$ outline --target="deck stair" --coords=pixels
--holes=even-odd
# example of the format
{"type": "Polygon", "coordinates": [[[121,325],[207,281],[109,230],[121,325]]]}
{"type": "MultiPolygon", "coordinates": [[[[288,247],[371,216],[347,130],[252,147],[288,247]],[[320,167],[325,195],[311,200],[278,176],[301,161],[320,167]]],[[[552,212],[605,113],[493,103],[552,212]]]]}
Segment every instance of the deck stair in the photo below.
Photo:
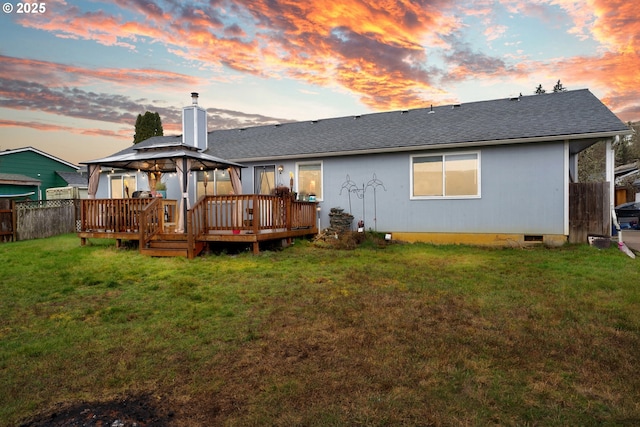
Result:
{"type": "MultiPolygon", "coordinates": [[[[178,234],[159,234],[150,241],[147,247],[140,247],[140,253],[144,255],[158,257],[188,257],[188,249],[189,245],[186,235],[178,234]]],[[[205,246],[204,242],[196,242],[194,256],[196,256],[201,253],[205,246]]]]}

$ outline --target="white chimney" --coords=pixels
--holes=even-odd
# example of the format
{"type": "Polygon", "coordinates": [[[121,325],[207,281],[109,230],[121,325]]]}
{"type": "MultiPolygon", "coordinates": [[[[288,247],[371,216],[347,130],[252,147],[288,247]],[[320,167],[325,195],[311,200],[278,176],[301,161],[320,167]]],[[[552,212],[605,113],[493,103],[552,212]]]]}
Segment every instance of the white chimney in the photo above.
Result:
{"type": "Polygon", "coordinates": [[[183,130],[182,135],[182,143],[184,144],[193,146],[204,150],[207,149],[207,115],[206,110],[198,106],[198,92],[192,92],[191,95],[192,101],[192,105],[183,108],[182,119],[182,126],[183,130]]]}

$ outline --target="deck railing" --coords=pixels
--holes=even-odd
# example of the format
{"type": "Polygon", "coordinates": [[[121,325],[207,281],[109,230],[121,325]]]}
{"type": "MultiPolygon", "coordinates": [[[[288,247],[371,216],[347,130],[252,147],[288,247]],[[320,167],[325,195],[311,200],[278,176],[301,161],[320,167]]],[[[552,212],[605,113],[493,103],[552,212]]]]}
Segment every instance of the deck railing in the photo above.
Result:
{"type": "Polygon", "coordinates": [[[81,218],[82,231],[128,232],[139,231],[139,214],[153,199],[144,199],[94,199],[82,200],[81,218]]]}
{"type": "Polygon", "coordinates": [[[298,229],[303,228],[314,228],[316,224],[316,202],[298,202],[286,197],[266,195],[249,194],[243,195],[209,196],[201,198],[191,211],[192,215],[192,225],[195,235],[225,231],[234,233],[249,232],[257,234],[265,231],[298,229]]]}
{"type": "Polygon", "coordinates": [[[151,203],[157,200],[161,210],[163,211],[161,215],[159,213],[157,219],[162,227],[168,224],[175,224],[176,218],[176,200],[170,200],[147,198],[130,198],[126,199],[88,199],[82,200],[81,207],[81,231],[108,232],[113,232],[117,233],[126,232],[130,232],[135,233],[140,231],[140,220],[141,212],[151,203]]]}
{"type": "MultiPolygon", "coordinates": [[[[233,234],[250,232],[256,234],[269,231],[281,231],[306,228],[316,229],[316,202],[297,202],[288,197],[248,194],[243,195],[209,196],[202,197],[187,213],[187,232],[194,239],[202,235],[219,232],[233,234]]],[[[177,219],[177,202],[173,200],[143,198],[139,199],[94,199],[82,200],[81,215],[81,232],[136,233],[141,236],[141,243],[154,233],[167,232],[174,232],[177,219]]]]}
{"type": "Polygon", "coordinates": [[[153,237],[161,231],[163,227],[163,218],[164,214],[160,200],[161,199],[154,199],[144,207],[140,213],[140,225],[139,234],[140,232],[139,243],[140,247],[146,247],[153,237]]]}

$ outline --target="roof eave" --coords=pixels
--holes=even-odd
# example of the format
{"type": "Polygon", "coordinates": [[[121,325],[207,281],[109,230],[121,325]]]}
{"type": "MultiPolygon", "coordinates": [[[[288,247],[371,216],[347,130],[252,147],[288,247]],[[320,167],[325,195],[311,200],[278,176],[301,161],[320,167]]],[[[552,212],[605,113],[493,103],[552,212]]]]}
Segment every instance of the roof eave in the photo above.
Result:
{"type": "Polygon", "coordinates": [[[41,181],[35,180],[20,180],[0,179],[0,184],[7,185],[11,185],[32,186],[37,186],[41,185],[41,181]]]}
{"type": "Polygon", "coordinates": [[[283,160],[328,157],[349,156],[367,154],[377,154],[431,150],[442,150],[454,148],[465,148],[489,146],[545,142],[570,141],[577,140],[598,140],[631,134],[631,130],[616,131],[589,133],[566,135],[547,136],[528,138],[520,138],[500,140],[473,141],[467,142],[457,142],[442,144],[431,144],[371,149],[339,151],[316,153],[306,153],[286,155],[239,158],[232,159],[232,161],[243,163],[250,162],[283,160]]]}
{"type": "Polygon", "coordinates": [[[35,194],[35,192],[27,192],[29,193],[13,194],[9,194],[3,195],[5,194],[0,194],[0,199],[11,198],[17,198],[31,196],[35,194]]]}

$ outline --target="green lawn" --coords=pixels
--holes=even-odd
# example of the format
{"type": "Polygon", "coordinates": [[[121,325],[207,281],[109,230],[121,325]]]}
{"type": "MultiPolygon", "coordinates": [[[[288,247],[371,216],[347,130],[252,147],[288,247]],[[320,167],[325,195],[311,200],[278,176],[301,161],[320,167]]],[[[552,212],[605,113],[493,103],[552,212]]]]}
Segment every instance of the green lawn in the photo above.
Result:
{"type": "Polygon", "coordinates": [[[146,394],[171,409],[175,425],[349,425],[559,425],[640,425],[640,259],[632,260],[616,249],[600,250],[586,246],[568,246],[557,249],[493,249],[415,244],[364,247],[349,251],[317,248],[304,240],[283,251],[233,255],[208,255],[192,260],[142,257],[134,250],[116,249],[112,241],[94,240],[84,248],[74,234],[48,239],[0,245],[0,426],[14,426],[31,415],[77,401],[101,401],[120,396],[146,394]]]}

